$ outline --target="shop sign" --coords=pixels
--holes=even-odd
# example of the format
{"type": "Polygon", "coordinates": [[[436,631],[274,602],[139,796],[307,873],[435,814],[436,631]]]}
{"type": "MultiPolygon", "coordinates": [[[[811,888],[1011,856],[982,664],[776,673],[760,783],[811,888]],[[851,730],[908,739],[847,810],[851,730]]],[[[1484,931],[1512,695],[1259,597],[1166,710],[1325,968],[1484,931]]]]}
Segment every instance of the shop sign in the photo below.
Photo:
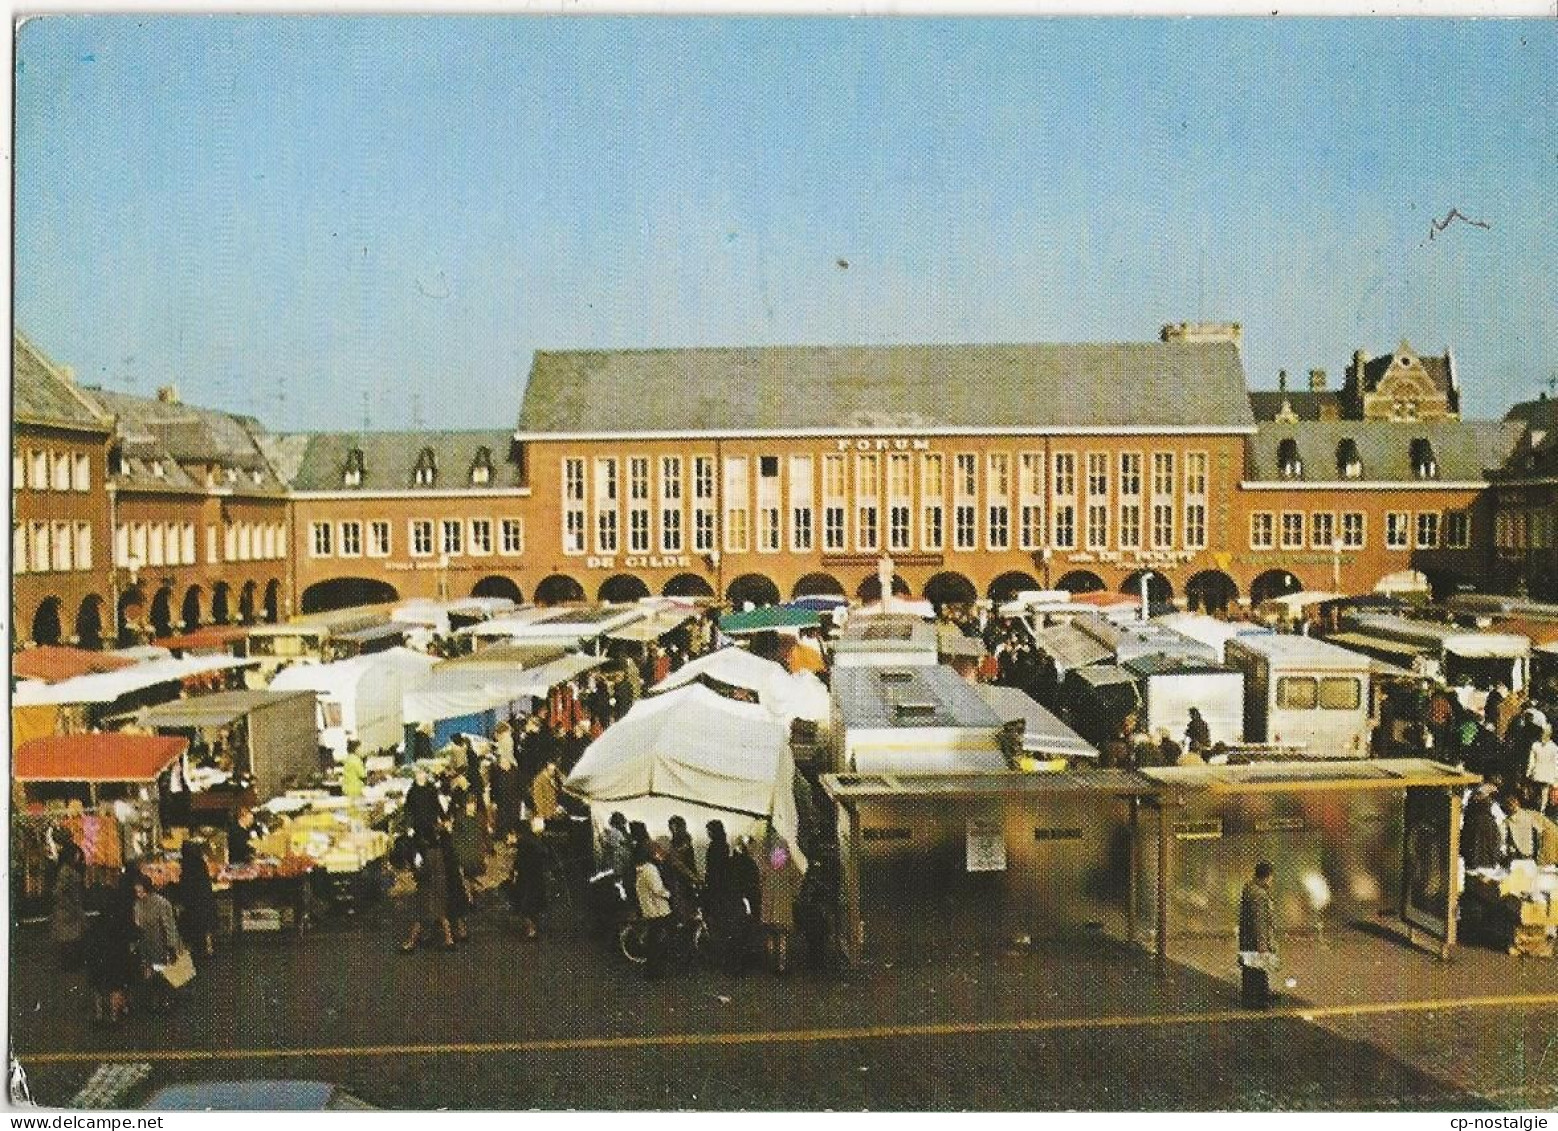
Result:
{"type": "Polygon", "coordinates": [[[1007,858],[1003,827],[999,820],[975,818],[968,820],[966,831],[966,869],[969,873],[1003,871],[1007,869],[1007,858]]]}
{"type": "Polygon", "coordinates": [[[930,451],[930,440],[921,438],[894,437],[890,438],[879,437],[871,438],[862,437],[837,440],[837,450],[841,452],[852,451],[866,452],[875,451],[930,451]]]}
{"type": "MultiPolygon", "coordinates": [[[[621,568],[632,569],[691,568],[691,558],[686,555],[630,555],[621,559],[621,568]]],[[[618,559],[614,557],[589,556],[585,560],[586,569],[613,570],[618,569],[618,559]]]]}

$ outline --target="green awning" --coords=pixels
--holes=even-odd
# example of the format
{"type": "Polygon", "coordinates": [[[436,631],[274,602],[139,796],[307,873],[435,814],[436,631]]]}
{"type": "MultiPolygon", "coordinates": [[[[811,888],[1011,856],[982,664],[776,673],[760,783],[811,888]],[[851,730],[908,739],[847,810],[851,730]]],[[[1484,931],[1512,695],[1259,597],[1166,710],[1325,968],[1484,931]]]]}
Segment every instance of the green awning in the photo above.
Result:
{"type": "Polygon", "coordinates": [[[728,614],[720,618],[719,629],[727,635],[749,634],[783,628],[800,628],[815,627],[820,624],[819,614],[814,610],[781,606],[771,606],[745,612],[728,614]]]}

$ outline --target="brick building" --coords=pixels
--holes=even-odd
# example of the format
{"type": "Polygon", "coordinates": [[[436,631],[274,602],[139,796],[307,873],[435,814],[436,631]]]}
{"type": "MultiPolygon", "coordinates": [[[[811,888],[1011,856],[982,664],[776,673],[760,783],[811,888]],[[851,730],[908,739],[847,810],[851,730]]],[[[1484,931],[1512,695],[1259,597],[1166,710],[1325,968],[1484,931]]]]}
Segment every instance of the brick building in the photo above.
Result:
{"type": "Polygon", "coordinates": [[[286,587],[288,548],[288,494],[251,435],[254,422],[222,412],[185,404],[171,385],[149,399],[90,388],[89,395],[117,420],[108,485],[113,511],[113,556],[118,624],[123,639],[159,636],[204,625],[273,621],[291,612],[286,587]]]}
{"type": "Polygon", "coordinates": [[[530,493],[512,459],[509,432],[465,432],[334,433],[268,436],[259,438],[291,487],[292,586],[301,612],[414,597],[506,596],[518,599],[523,581],[530,493]]]}
{"type": "Polygon", "coordinates": [[[1539,399],[1514,406],[1505,419],[1518,438],[1492,475],[1494,522],[1492,543],[1498,571],[1506,589],[1522,591],[1539,600],[1558,601],[1558,403],[1543,394],[1539,399]]]}
{"type": "Polygon", "coordinates": [[[109,497],[103,486],[114,420],[77,387],[68,372],[57,366],[20,334],[13,334],[12,519],[12,620],[14,641],[44,644],[77,643],[93,648],[112,635],[112,596],[109,555],[109,497]]]}

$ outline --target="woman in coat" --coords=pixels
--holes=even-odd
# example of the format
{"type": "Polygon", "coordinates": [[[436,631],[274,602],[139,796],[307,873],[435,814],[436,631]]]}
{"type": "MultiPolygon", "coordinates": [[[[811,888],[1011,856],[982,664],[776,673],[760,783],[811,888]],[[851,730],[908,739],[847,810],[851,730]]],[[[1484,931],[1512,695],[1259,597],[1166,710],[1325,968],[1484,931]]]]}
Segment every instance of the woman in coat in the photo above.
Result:
{"type": "Polygon", "coordinates": [[[143,874],[137,874],[133,881],[136,898],[133,913],[136,930],[136,950],[142,964],[142,973],[148,998],[154,1009],[166,1007],[172,1000],[172,989],[160,974],[158,969],[172,964],[186,948],[178,930],[175,911],[171,903],[157,891],[151,880],[143,874]]]}
{"type": "Polygon", "coordinates": [[[474,880],[484,872],[489,845],[486,827],[476,798],[470,793],[455,793],[451,815],[452,841],[461,872],[469,880],[474,880]]]}
{"type": "Polygon", "coordinates": [[[522,824],[518,830],[513,864],[507,887],[515,912],[520,916],[526,938],[536,938],[539,932],[539,922],[546,898],[545,872],[547,861],[539,836],[545,825],[537,819],[532,822],[522,824]]]}
{"type": "Polygon", "coordinates": [[[795,928],[794,909],[803,874],[786,839],[771,827],[758,863],[761,880],[761,905],[759,916],[764,932],[766,951],[774,974],[785,974],[788,970],[789,939],[795,928]]]}
{"type": "Polygon", "coordinates": [[[50,919],[51,938],[57,946],[60,966],[65,970],[75,970],[81,966],[83,941],[87,928],[84,878],[85,868],[83,856],[75,841],[66,836],[59,848],[58,866],[53,887],[53,907],[50,919]]]}
{"type": "Polygon", "coordinates": [[[181,870],[176,892],[178,902],[182,910],[183,935],[193,944],[201,947],[206,956],[214,955],[215,898],[203,842],[194,839],[184,841],[181,852],[181,870]]]}
{"type": "Polygon", "coordinates": [[[123,872],[116,886],[109,891],[107,899],[99,914],[89,927],[86,936],[86,956],[88,977],[93,993],[95,1018],[99,1023],[116,1024],[129,1012],[129,991],[139,977],[139,963],[135,953],[136,930],[133,915],[135,897],[132,874],[123,872]]]}
{"type": "Polygon", "coordinates": [[[449,919],[448,870],[443,839],[430,829],[427,837],[417,839],[413,863],[416,886],[416,915],[407,938],[400,947],[401,953],[410,953],[416,950],[423,936],[425,924],[435,924],[440,931],[444,948],[451,951],[456,946],[449,919]]]}

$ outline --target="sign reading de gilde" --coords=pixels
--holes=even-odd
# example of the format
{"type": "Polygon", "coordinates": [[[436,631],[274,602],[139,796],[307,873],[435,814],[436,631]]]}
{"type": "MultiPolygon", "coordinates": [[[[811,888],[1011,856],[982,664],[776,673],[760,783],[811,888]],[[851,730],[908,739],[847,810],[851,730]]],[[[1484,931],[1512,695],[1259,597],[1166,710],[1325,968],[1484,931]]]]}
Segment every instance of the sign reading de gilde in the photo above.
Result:
{"type": "MultiPolygon", "coordinates": [[[[691,558],[685,555],[630,555],[621,559],[622,568],[635,569],[690,568],[691,558]]],[[[614,570],[618,568],[618,558],[611,556],[590,556],[585,559],[585,568],[595,570],[614,570]]]]}

